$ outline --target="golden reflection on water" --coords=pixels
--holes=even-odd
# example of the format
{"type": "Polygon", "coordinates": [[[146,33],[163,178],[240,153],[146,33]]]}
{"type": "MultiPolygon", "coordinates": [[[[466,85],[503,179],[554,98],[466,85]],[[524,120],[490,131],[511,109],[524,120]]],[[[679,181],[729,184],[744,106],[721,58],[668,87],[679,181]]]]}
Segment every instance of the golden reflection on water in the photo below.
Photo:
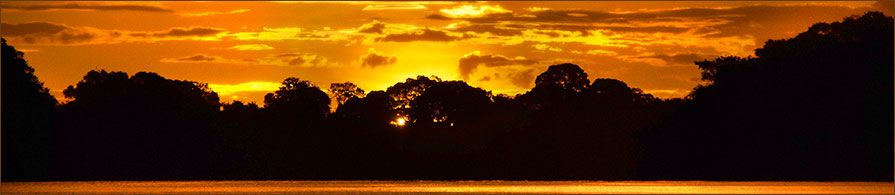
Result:
{"type": "Polygon", "coordinates": [[[725,182],[703,181],[625,181],[617,182],[595,181],[88,181],[84,182],[0,182],[0,191],[4,194],[85,194],[127,194],[146,193],[155,194],[164,193],[168,194],[229,193],[243,194],[274,193],[366,193],[522,193],[531,194],[535,193],[568,194],[595,193],[605,194],[610,193],[679,193],[702,194],[893,194],[895,188],[892,182],[725,182]]]}

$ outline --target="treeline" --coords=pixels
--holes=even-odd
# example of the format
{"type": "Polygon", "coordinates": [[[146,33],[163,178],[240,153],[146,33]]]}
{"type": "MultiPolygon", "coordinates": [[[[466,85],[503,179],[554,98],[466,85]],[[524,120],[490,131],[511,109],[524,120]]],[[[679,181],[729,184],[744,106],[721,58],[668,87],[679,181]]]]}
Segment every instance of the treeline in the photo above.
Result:
{"type": "Polygon", "coordinates": [[[20,52],[2,42],[2,180],[66,180],[373,179],[423,179],[634,180],[892,180],[893,148],[893,19],[876,11],[832,23],[819,23],[792,39],[770,40],[751,57],[726,57],[696,62],[706,84],[697,86],[687,98],[661,100],[612,78],[591,79],[575,64],[552,65],[536,78],[534,89],[514,97],[493,94],[460,81],[444,81],[435,76],[418,76],[396,84],[383,91],[366,92],[350,82],[330,84],[329,95],[310,81],[287,77],[278,90],[265,96],[263,106],[244,102],[220,103],[217,94],[202,83],[167,79],[154,73],[142,72],[131,75],[122,72],[90,71],[80,82],[62,91],[71,101],[61,105],[36,78],[20,52]],[[335,112],[330,112],[330,96],[337,101],[335,112]]]}

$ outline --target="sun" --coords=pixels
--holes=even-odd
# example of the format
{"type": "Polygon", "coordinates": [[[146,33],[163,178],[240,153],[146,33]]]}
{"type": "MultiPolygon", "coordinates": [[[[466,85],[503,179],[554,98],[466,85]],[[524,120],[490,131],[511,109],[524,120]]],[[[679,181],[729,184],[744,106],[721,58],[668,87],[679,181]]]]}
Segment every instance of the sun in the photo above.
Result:
{"type": "Polygon", "coordinates": [[[395,120],[396,121],[392,121],[389,123],[397,126],[404,126],[406,124],[407,120],[407,118],[405,117],[400,117],[395,120]]]}

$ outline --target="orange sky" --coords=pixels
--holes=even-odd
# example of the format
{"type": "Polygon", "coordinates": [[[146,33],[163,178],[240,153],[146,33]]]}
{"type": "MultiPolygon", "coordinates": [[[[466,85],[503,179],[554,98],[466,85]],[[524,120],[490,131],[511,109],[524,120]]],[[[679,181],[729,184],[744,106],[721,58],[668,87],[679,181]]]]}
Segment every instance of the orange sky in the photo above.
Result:
{"type": "Polygon", "coordinates": [[[61,90],[78,82],[89,70],[102,69],[128,72],[151,71],[172,79],[183,79],[208,83],[227,102],[237,99],[262,103],[264,94],[276,90],[280,81],[290,76],[311,81],[325,90],[330,83],[351,81],[367,91],[381,90],[415,75],[436,75],[447,80],[462,80],[495,93],[518,94],[533,87],[534,78],[549,65],[568,62],[580,65],[592,78],[615,78],[662,98],[683,97],[699,82],[699,71],[692,61],[727,55],[747,56],[767,40],[792,37],[818,22],[834,22],[847,16],[877,10],[891,16],[894,8],[892,2],[852,1],[848,2],[742,2],[581,2],[255,2],[4,2],[0,3],[0,34],[13,46],[22,51],[38,76],[58,99],[62,99],[61,90]]]}

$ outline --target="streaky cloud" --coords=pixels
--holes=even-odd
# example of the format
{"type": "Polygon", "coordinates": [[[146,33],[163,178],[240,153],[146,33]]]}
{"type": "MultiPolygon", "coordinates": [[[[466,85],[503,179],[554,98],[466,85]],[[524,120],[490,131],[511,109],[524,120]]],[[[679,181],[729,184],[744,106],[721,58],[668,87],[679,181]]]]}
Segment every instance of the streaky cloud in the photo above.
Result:
{"type": "Polygon", "coordinates": [[[487,67],[494,67],[516,65],[530,65],[537,64],[537,61],[528,59],[520,58],[509,58],[502,55],[483,54],[479,51],[474,51],[465,55],[459,59],[458,64],[460,75],[464,80],[468,80],[470,74],[474,73],[478,66],[483,65],[487,67]]]}
{"type": "Polygon", "coordinates": [[[173,10],[167,9],[161,7],[142,5],[86,5],[75,3],[67,3],[69,4],[47,5],[29,5],[25,6],[9,5],[0,5],[0,8],[7,9],[21,10],[28,11],[40,11],[63,10],[82,10],[105,11],[133,11],[156,12],[173,12],[173,10]]]}

